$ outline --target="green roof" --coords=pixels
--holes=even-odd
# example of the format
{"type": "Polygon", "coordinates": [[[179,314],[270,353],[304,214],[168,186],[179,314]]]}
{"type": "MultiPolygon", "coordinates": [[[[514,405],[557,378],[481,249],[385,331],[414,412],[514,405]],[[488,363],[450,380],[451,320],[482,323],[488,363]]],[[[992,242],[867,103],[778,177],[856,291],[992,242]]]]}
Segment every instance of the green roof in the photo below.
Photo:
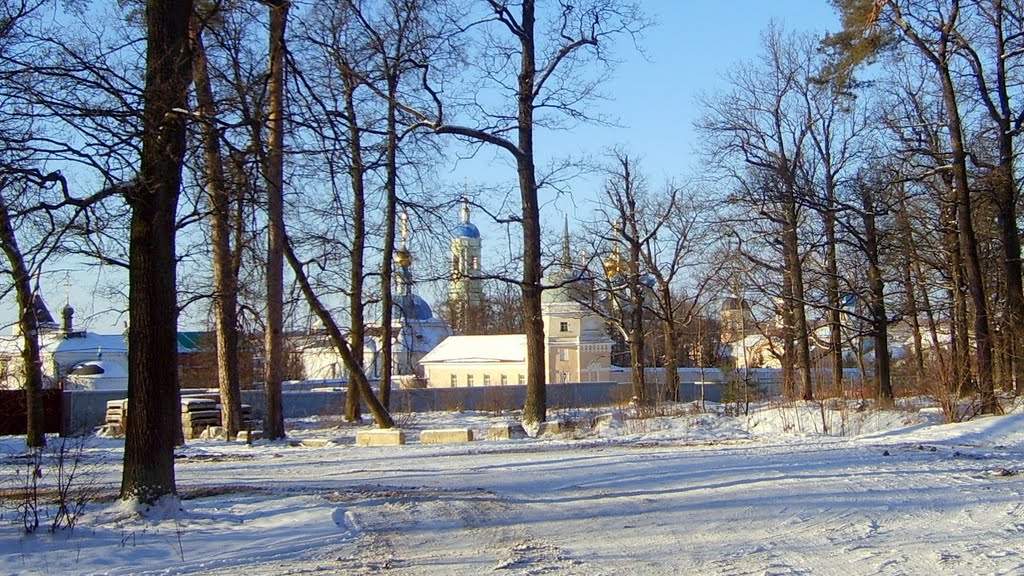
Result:
{"type": "Polygon", "coordinates": [[[212,350],[214,346],[213,332],[203,331],[186,331],[177,333],[177,347],[179,353],[185,353],[212,350]]]}

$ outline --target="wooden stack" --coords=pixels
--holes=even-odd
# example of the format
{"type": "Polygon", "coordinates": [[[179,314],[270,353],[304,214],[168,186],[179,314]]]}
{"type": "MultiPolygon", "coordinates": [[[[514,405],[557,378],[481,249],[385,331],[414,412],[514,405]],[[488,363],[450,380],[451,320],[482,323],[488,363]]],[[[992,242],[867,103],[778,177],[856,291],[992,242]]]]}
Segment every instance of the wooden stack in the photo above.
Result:
{"type": "Polygon", "coordinates": [[[127,412],[127,407],[128,403],[127,399],[110,400],[106,404],[106,408],[104,424],[101,428],[100,436],[118,436],[123,435],[127,412]]]}
{"type": "MultiPolygon", "coordinates": [[[[186,439],[197,439],[208,427],[218,427],[222,426],[221,407],[218,403],[217,395],[207,395],[181,397],[181,418],[183,433],[186,439]]],[[[108,401],[106,411],[104,424],[101,431],[101,435],[108,436],[119,436],[124,434],[128,402],[126,398],[108,401]]],[[[241,404],[242,420],[240,429],[245,430],[253,428],[255,424],[252,417],[252,407],[248,404],[241,404]]]]}
{"type": "Polygon", "coordinates": [[[216,401],[208,397],[198,396],[181,397],[181,417],[183,433],[186,439],[195,439],[208,427],[221,425],[220,411],[216,401]]]}

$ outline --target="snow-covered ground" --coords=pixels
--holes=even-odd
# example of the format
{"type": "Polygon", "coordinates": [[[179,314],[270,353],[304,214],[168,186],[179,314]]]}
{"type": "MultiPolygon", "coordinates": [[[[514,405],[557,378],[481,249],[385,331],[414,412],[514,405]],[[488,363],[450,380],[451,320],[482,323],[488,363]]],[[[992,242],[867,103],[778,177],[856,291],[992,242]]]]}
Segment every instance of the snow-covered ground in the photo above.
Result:
{"type": "MultiPolygon", "coordinates": [[[[596,428],[585,426],[554,438],[490,441],[443,445],[417,443],[420,429],[469,426],[482,438],[490,425],[507,420],[479,414],[431,414],[402,417],[408,445],[370,448],[352,445],[356,427],[319,419],[289,422],[291,438],[310,440],[307,446],[262,442],[251,445],[196,440],[180,450],[176,471],[184,512],[162,511],[146,519],[130,513],[114,498],[120,477],[121,440],[91,438],[83,458],[89,481],[100,489],[74,531],[46,532],[23,536],[17,512],[6,502],[0,524],[0,574],[332,574],[469,575],[868,574],[1024,574],[1024,411],[944,426],[931,410],[881,412],[761,405],[745,416],[727,417],[721,407],[636,420],[614,418],[596,428]]],[[[16,488],[23,438],[5,438],[0,445],[4,489],[16,488]]],[[[587,423],[597,413],[573,412],[562,416],[587,423]]]]}

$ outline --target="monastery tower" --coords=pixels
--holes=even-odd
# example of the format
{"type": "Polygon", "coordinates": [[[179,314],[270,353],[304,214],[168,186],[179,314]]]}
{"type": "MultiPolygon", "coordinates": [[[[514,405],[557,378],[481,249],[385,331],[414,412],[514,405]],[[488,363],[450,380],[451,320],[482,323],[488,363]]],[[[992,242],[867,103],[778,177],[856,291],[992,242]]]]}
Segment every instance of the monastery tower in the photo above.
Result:
{"type": "Polygon", "coordinates": [[[481,239],[479,230],[470,220],[469,201],[463,198],[460,223],[455,227],[451,241],[451,278],[449,292],[452,328],[464,334],[478,334],[481,329],[483,286],[480,267],[481,259],[481,239]]]}

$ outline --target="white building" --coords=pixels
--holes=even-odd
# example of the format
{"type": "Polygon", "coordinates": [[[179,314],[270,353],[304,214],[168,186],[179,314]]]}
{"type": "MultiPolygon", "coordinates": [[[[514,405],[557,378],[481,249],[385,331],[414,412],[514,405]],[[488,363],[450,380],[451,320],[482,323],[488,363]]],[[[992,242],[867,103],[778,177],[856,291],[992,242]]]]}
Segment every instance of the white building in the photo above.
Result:
{"type": "MultiPolygon", "coordinates": [[[[85,330],[75,330],[73,324],[74,310],[68,302],[62,310],[63,324],[57,325],[40,295],[35,296],[36,316],[39,322],[39,338],[44,387],[63,385],[68,388],[87,389],[127,389],[127,344],[124,334],[100,334],[85,330]]],[[[16,325],[11,336],[0,336],[0,387],[7,389],[19,389],[23,387],[23,377],[21,352],[23,339],[16,325]]]]}
{"type": "MultiPolygon", "coordinates": [[[[545,279],[545,285],[554,286],[542,292],[542,305],[547,383],[607,381],[612,378],[610,363],[612,341],[605,331],[603,319],[574,298],[573,291],[580,289],[579,282],[574,279],[569,263],[568,231],[563,239],[563,266],[545,279]]],[[[504,335],[450,336],[421,360],[429,387],[453,387],[525,384],[528,365],[525,334],[504,335]]]]}

